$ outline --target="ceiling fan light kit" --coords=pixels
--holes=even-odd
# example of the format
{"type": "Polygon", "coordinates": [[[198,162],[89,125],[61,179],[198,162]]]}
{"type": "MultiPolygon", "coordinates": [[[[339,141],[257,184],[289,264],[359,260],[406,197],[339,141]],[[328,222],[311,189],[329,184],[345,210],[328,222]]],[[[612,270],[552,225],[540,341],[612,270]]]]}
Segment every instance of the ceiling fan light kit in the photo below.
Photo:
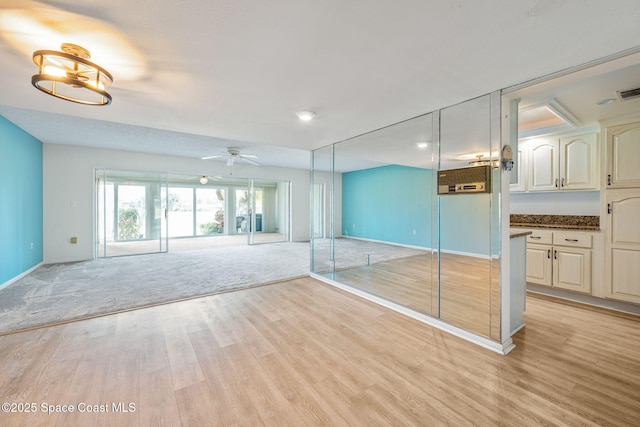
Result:
{"type": "Polygon", "coordinates": [[[305,121],[309,121],[313,119],[315,117],[316,113],[312,111],[305,110],[303,111],[298,111],[296,114],[300,120],[305,121]]]}
{"type": "Polygon", "coordinates": [[[90,61],[90,54],[88,50],[80,46],[69,43],[62,43],[61,48],[62,52],[50,50],[38,50],[33,53],[33,61],[38,68],[38,73],[32,76],[32,83],[34,87],[48,94],[61,99],[86,105],[109,105],[112,101],[111,95],[104,89],[114,81],[112,75],[104,68],[90,61]]]}

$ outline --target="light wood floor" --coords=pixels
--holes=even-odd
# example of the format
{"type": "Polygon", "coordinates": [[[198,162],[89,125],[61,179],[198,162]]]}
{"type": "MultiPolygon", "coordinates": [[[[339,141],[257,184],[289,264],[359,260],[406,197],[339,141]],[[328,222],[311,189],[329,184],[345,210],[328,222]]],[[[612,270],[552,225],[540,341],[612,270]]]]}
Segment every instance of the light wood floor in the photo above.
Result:
{"type": "Polygon", "coordinates": [[[133,425],[303,426],[308,425],[348,426],[531,425],[640,425],[640,318],[537,298],[528,298],[525,329],[514,336],[517,347],[504,357],[310,278],[271,285],[0,337],[0,402],[36,403],[38,414],[0,413],[0,425],[50,426],[133,425]],[[53,405],[74,405],[76,412],[46,415],[40,411],[42,403],[53,405]],[[78,404],[109,405],[109,413],[78,413],[78,404]],[[112,403],[135,404],[135,412],[113,413],[112,403]]]}
{"type": "Polygon", "coordinates": [[[368,265],[355,267],[335,272],[335,280],[394,302],[430,316],[437,317],[448,323],[484,336],[499,339],[500,335],[499,274],[499,261],[447,253],[441,253],[440,266],[440,287],[438,287],[438,267],[436,257],[429,254],[401,258],[368,265]]]}

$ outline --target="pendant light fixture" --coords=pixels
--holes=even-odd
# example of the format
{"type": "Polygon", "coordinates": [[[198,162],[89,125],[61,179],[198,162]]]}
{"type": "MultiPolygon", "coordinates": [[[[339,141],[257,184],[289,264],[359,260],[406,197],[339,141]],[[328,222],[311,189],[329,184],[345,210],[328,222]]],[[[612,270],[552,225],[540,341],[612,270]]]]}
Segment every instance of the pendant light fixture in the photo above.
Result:
{"type": "Polygon", "coordinates": [[[88,105],[109,105],[112,101],[111,95],[104,89],[114,81],[112,75],[102,67],[90,61],[90,54],[88,50],[75,44],[63,43],[61,47],[62,52],[50,50],[38,50],[33,53],[33,61],[39,68],[38,74],[32,76],[32,84],[38,89],[50,95],[73,102],[88,105]]]}

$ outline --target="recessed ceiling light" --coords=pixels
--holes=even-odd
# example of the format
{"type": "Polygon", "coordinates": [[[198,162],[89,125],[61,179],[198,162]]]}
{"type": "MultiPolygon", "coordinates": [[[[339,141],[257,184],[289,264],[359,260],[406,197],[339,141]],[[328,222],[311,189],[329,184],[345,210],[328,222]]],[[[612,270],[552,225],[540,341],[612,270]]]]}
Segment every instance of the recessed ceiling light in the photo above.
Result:
{"type": "Polygon", "coordinates": [[[421,149],[427,148],[429,143],[427,142],[419,142],[415,144],[417,145],[416,146],[421,149]]]}
{"type": "Polygon", "coordinates": [[[295,114],[299,117],[300,120],[305,121],[309,121],[313,119],[316,114],[315,112],[311,111],[299,111],[295,114]]]}
{"type": "Polygon", "coordinates": [[[616,101],[614,100],[616,99],[610,98],[606,99],[603,99],[596,102],[595,101],[595,105],[601,106],[603,105],[607,105],[612,103],[616,101]]]}

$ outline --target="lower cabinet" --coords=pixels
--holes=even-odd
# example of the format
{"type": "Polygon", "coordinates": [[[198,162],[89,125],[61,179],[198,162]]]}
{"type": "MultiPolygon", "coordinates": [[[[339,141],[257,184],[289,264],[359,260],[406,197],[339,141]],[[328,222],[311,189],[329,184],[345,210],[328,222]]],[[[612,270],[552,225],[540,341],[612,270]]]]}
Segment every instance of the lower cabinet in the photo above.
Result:
{"type": "Polygon", "coordinates": [[[592,265],[591,259],[592,255],[592,235],[588,232],[540,230],[532,230],[532,234],[527,237],[526,276],[527,282],[531,283],[559,288],[584,293],[591,293],[592,265]]]}

